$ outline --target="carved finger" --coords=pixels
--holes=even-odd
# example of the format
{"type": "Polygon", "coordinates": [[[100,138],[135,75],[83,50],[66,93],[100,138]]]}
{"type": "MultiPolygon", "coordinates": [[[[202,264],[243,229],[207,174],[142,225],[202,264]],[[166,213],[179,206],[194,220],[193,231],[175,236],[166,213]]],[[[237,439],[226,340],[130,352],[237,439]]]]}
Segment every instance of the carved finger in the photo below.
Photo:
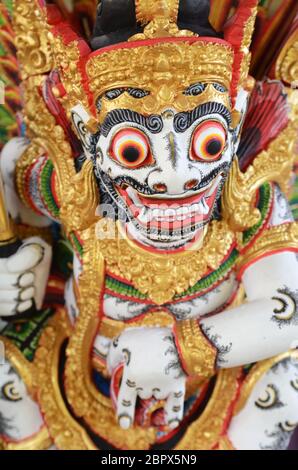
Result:
{"type": "MultiPolygon", "coordinates": [[[[17,301],[19,297],[20,292],[19,289],[10,290],[6,289],[5,290],[0,290],[0,302],[9,303],[13,303],[17,301]]],[[[2,285],[1,288],[2,289],[2,285]]]]}
{"type": "Polygon", "coordinates": [[[11,256],[7,261],[7,268],[10,273],[21,273],[32,269],[38,265],[42,261],[44,254],[44,247],[36,243],[26,245],[22,246],[15,255],[11,256]]]}
{"type": "Polygon", "coordinates": [[[18,286],[21,287],[28,287],[33,285],[35,278],[35,276],[33,272],[28,272],[23,274],[18,277],[18,286]]]}
{"type": "Polygon", "coordinates": [[[33,299],[35,294],[35,290],[34,287],[31,287],[22,289],[21,290],[19,294],[19,299],[20,301],[24,301],[28,300],[33,299]]]}
{"type": "Polygon", "coordinates": [[[166,419],[168,426],[172,429],[176,428],[183,419],[184,409],[185,385],[185,381],[175,392],[171,392],[166,402],[165,409],[166,415],[166,419]]]}
{"type": "Polygon", "coordinates": [[[30,309],[33,305],[33,301],[31,300],[27,300],[23,302],[20,302],[17,306],[17,313],[21,313],[25,312],[30,309]]]}
{"type": "Polygon", "coordinates": [[[123,429],[127,429],[131,427],[134,422],[136,401],[137,397],[136,385],[135,382],[129,379],[129,374],[127,373],[127,369],[125,366],[124,370],[123,377],[118,397],[117,404],[117,415],[119,424],[123,429]]]}
{"type": "Polygon", "coordinates": [[[0,276],[0,289],[3,290],[15,290],[17,286],[18,288],[20,275],[19,274],[1,273],[0,276]]]}

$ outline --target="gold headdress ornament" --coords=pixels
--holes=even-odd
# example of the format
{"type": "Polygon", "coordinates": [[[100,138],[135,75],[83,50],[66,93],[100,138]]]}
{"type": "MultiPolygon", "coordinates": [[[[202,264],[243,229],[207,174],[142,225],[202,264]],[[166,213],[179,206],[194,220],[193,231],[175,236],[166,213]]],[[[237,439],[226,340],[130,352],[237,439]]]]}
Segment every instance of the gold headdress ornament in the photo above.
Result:
{"type": "Polygon", "coordinates": [[[235,21],[231,21],[226,31],[224,39],[213,37],[200,37],[191,31],[178,29],[178,0],[135,0],[137,21],[144,27],[142,32],[131,36],[127,41],[99,49],[80,58],[77,41],[65,41],[65,35],[62,28],[54,33],[56,44],[56,62],[61,71],[61,79],[69,97],[63,101],[69,113],[74,100],[70,99],[69,94],[78,97],[88,96],[89,108],[95,119],[101,121],[109,110],[125,106],[146,114],[157,113],[172,105],[179,110],[190,110],[202,102],[216,100],[231,109],[230,96],[235,99],[238,88],[247,78],[250,55],[249,50],[256,12],[257,0],[240,0],[235,15],[235,21]],[[104,98],[105,92],[117,88],[140,88],[150,93],[140,99],[134,99],[125,92],[120,97],[110,101],[104,98]],[[198,96],[187,96],[185,92],[186,88],[198,82],[209,84],[204,93],[198,96]],[[76,92],[70,89],[71,74],[76,78],[76,92]],[[220,92],[212,87],[213,82],[221,85],[228,91],[220,92]],[[102,98],[100,111],[96,110],[97,100],[102,98]],[[74,62],[74,48],[78,53],[74,62]]]}
{"type": "Polygon", "coordinates": [[[238,90],[247,78],[250,55],[249,50],[257,8],[257,0],[239,0],[235,13],[224,32],[224,40],[213,37],[200,37],[191,31],[179,29],[178,20],[179,0],[135,0],[137,22],[144,28],[141,34],[135,34],[127,41],[91,52],[86,42],[72,31],[52,5],[48,6],[42,1],[36,3],[36,10],[29,8],[30,0],[16,0],[17,12],[15,26],[17,46],[24,37],[34,36],[32,42],[27,41],[28,47],[18,47],[20,63],[25,77],[47,72],[54,67],[60,69],[61,86],[54,91],[69,115],[74,104],[82,102],[96,119],[101,119],[111,104],[104,103],[99,117],[95,103],[107,90],[119,87],[133,87],[148,90],[150,94],[138,100],[129,97],[127,93],[114,102],[115,106],[123,105],[123,99],[133,110],[137,103],[145,113],[157,112],[166,106],[175,104],[179,110],[191,109],[202,101],[215,100],[230,108],[229,95],[234,101],[238,90]],[[203,94],[195,97],[183,94],[187,87],[198,82],[221,84],[227,89],[227,93],[221,93],[209,86],[203,94]]]}

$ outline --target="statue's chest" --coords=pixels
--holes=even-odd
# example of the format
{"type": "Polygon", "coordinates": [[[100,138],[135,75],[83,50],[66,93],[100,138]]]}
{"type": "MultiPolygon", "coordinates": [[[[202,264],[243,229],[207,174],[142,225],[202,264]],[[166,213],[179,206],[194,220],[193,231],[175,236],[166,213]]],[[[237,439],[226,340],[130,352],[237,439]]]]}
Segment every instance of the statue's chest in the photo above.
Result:
{"type": "Polygon", "coordinates": [[[104,315],[115,320],[125,321],[150,312],[156,310],[158,307],[168,311],[178,320],[189,318],[195,318],[221,310],[227,307],[232,301],[238,289],[238,284],[235,275],[232,271],[223,278],[219,279],[215,278],[207,280],[195,289],[190,290],[183,295],[159,307],[139,292],[130,284],[126,283],[122,280],[114,278],[110,276],[106,276],[105,290],[103,308],[104,315]]]}

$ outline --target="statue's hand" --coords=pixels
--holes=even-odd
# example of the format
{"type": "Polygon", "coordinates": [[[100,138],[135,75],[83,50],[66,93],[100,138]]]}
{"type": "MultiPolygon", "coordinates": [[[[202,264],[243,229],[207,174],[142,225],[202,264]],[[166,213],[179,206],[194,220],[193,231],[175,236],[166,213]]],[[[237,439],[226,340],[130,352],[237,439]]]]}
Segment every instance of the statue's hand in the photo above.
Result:
{"type": "Polygon", "coordinates": [[[7,258],[0,258],[0,317],[9,320],[9,317],[20,315],[29,310],[34,304],[34,300],[37,309],[41,309],[43,301],[49,273],[52,251],[51,247],[39,237],[33,237],[25,240],[16,253],[7,258]]]}
{"type": "Polygon", "coordinates": [[[107,361],[108,368],[113,377],[121,365],[123,365],[123,375],[120,390],[116,400],[118,421],[121,427],[125,429],[129,428],[134,421],[137,396],[144,400],[153,397],[157,399],[166,401],[165,409],[166,421],[171,428],[177,427],[182,419],[183,415],[186,376],[182,370],[171,330],[167,328],[144,328],[129,328],[111,343],[107,361]]]}

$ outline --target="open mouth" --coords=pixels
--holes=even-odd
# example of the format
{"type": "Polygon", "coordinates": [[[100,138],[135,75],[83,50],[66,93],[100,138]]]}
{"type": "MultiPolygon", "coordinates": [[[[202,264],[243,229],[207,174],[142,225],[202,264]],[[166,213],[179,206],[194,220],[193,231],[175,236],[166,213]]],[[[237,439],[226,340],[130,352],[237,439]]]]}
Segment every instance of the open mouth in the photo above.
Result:
{"type": "Polygon", "coordinates": [[[198,230],[202,229],[205,224],[209,222],[217,195],[222,176],[218,175],[209,185],[202,190],[188,197],[168,198],[164,195],[163,197],[146,197],[130,186],[123,188],[117,186],[117,190],[128,209],[129,218],[137,230],[151,240],[160,242],[181,241],[193,237],[198,230]]]}

